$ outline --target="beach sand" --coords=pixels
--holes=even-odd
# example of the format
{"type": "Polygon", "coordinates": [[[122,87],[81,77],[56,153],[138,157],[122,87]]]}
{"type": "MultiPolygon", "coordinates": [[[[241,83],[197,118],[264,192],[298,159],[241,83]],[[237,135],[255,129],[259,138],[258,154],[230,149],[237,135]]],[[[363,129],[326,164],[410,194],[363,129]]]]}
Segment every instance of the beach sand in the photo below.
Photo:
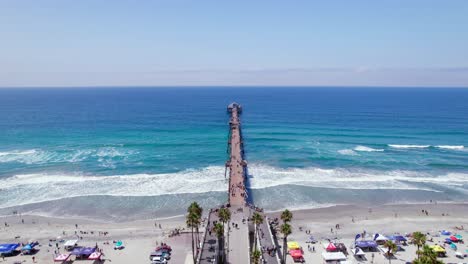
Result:
{"type": "MultiPolygon", "coordinates": [[[[191,263],[191,233],[183,233],[177,236],[168,237],[169,233],[176,228],[184,229],[185,225],[184,216],[161,220],[147,220],[118,223],[108,223],[89,220],[52,218],[27,215],[29,216],[13,216],[0,218],[0,243],[24,242],[31,240],[37,240],[41,243],[40,250],[36,255],[36,263],[54,263],[52,258],[55,248],[55,241],[49,247],[49,239],[71,239],[75,237],[75,230],[81,238],[79,244],[85,246],[98,246],[104,250],[106,263],[120,264],[135,263],[149,263],[149,254],[159,243],[164,242],[173,247],[172,260],[168,263],[191,263]],[[125,246],[124,250],[114,250],[112,244],[113,240],[122,240],[125,246]],[[109,233],[105,236],[99,235],[99,231],[109,233]],[[4,222],[8,223],[8,227],[4,227],[4,222]],[[88,233],[82,235],[80,231],[88,233]],[[104,244],[108,240],[110,245],[104,244]]],[[[408,233],[415,231],[427,232],[435,235],[441,230],[455,231],[454,226],[463,226],[468,229],[468,204],[414,204],[410,205],[393,205],[377,206],[372,208],[346,205],[326,208],[293,211],[294,217],[292,222],[293,232],[289,237],[288,241],[298,241],[304,249],[306,263],[324,263],[321,256],[322,248],[321,243],[324,239],[336,237],[348,247],[353,241],[356,234],[365,231],[369,234],[379,233],[383,234],[408,233]],[[316,252],[312,253],[308,251],[306,242],[309,236],[304,230],[311,230],[311,234],[320,242],[315,245],[316,252]],[[423,214],[422,210],[427,210],[429,215],[423,214]],[[335,225],[340,224],[340,229],[336,230],[335,225]]],[[[411,245],[404,247],[405,251],[399,252],[391,263],[403,263],[414,259],[416,248],[411,245]]],[[[0,258],[0,263],[13,263],[13,261],[25,261],[22,263],[32,263],[32,256],[19,256],[7,257],[4,262],[0,258]]],[[[459,263],[464,261],[456,258],[453,250],[447,249],[448,257],[441,259],[446,263],[459,263]]],[[[381,253],[376,252],[374,263],[388,263],[381,253]]],[[[347,258],[354,263],[371,263],[371,257],[368,253],[368,261],[359,262],[351,256],[347,258]]],[[[458,251],[465,252],[468,248],[465,244],[458,244],[458,251]]],[[[456,233],[468,238],[468,232],[464,230],[456,233]]],[[[434,237],[434,244],[442,241],[444,237],[434,237]]],[[[277,217],[279,213],[268,213],[270,218],[277,217]]],[[[75,261],[79,263],[92,263],[92,261],[75,261]]],[[[63,253],[63,243],[59,243],[60,249],[63,253]]],[[[288,263],[292,263],[292,259],[288,256],[288,263]]]]}

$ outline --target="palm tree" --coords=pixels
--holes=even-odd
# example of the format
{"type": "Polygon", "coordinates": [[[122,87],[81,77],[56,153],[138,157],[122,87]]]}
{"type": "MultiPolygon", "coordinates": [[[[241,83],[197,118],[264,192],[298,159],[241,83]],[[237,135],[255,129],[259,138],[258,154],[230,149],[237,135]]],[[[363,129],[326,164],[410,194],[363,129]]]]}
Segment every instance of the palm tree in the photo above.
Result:
{"type": "Polygon", "coordinates": [[[416,245],[417,245],[417,253],[419,259],[420,257],[420,247],[421,247],[425,244],[426,240],[426,236],[423,233],[419,232],[414,232],[412,235],[412,243],[416,245]]]}
{"type": "Polygon", "coordinates": [[[437,259],[437,255],[429,246],[425,245],[424,244],[422,252],[421,250],[420,252],[420,256],[411,263],[416,264],[443,264],[443,262],[437,259]]]}
{"type": "Polygon", "coordinates": [[[261,252],[257,249],[256,249],[252,252],[252,256],[253,264],[259,264],[260,262],[261,252]]]}
{"type": "Polygon", "coordinates": [[[199,233],[199,229],[203,212],[203,208],[199,206],[200,205],[196,202],[192,202],[189,206],[187,210],[189,214],[192,213],[197,216],[198,220],[198,224],[195,226],[196,234],[197,249],[200,242],[199,233]]]}
{"type": "Polygon", "coordinates": [[[217,236],[218,240],[218,262],[220,263],[224,263],[223,251],[224,253],[223,246],[224,228],[222,224],[218,223],[217,222],[214,226],[214,230],[217,236]]]}
{"type": "Polygon", "coordinates": [[[388,258],[390,264],[391,262],[391,257],[397,250],[397,245],[393,242],[391,240],[387,240],[384,245],[385,248],[387,248],[387,250],[386,254],[388,258]]]}
{"type": "Polygon", "coordinates": [[[254,250],[258,249],[257,248],[257,243],[258,229],[258,225],[262,224],[264,220],[262,215],[257,212],[254,212],[252,218],[253,223],[254,221],[254,250]]]}
{"type": "Polygon", "coordinates": [[[286,263],[287,244],[287,238],[292,232],[292,226],[287,223],[281,224],[280,231],[283,235],[283,263],[286,263]]]}
{"type": "MultiPolygon", "coordinates": [[[[227,208],[220,208],[218,212],[218,216],[220,220],[223,224],[223,229],[225,228],[225,224],[230,222],[231,217],[231,213],[229,209],[227,208]]],[[[227,241],[229,244],[229,223],[228,226],[228,231],[227,229],[228,237],[227,241]]],[[[226,247],[229,248],[229,246],[226,247]]]]}
{"type": "Polygon", "coordinates": [[[285,209],[281,214],[280,218],[282,219],[284,223],[287,223],[291,221],[293,217],[293,214],[287,209],[285,209]]]}
{"type": "Polygon", "coordinates": [[[199,225],[199,219],[197,215],[193,213],[189,213],[186,217],[186,221],[187,227],[191,228],[192,242],[192,250],[194,263],[196,263],[196,250],[194,244],[194,228],[199,225]]]}

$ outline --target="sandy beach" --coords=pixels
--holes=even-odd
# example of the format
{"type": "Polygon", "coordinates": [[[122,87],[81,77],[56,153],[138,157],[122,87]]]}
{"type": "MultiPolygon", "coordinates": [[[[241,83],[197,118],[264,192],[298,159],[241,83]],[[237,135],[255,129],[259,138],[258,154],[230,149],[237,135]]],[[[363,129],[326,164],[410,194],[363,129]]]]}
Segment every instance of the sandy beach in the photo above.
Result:
{"type": "MultiPolygon", "coordinates": [[[[63,250],[63,240],[78,238],[81,246],[93,246],[97,245],[102,248],[105,255],[106,262],[118,264],[135,263],[149,263],[149,254],[156,246],[162,242],[169,244],[173,249],[172,258],[169,263],[191,263],[191,237],[185,228],[185,219],[181,217],[159,220],[148,220],[118,223],[112,222],[107,223],[80,219],[64,219],[33,216],[20,216],[1,217],[0,243],[26,243],[30,240],[36,240],[40,242],[39,251],[34,255],[37,263],[53,263],[53,254],[58,242],[61,253],[63,250]],[[112,242],[117,240],[122,240],[125,246],[124,250],[114,250],[112,242]],[[182,229],[180,235],[170,237],[169,234],[176,228],[182,229]],[[103,232],[109,232],[104,237],[103,232]],[[4,226],[5,221],[8,226],[4,226]]],[[[304,248],[306,263],[323,263],[321,255],[322,249],[321,242],[327,239],[344,243],[347,247],[352,243],[356,234],[365,231],[369,234],[403,234],[417,231],[432,234],[434,241],[428,244],[443,243],[443,236],[436,237],[440,230],[455,231],[455,226],[461,226],[468,227],[468,204],[415,204],[411,205],[393,205],[377,206],[372,208],[347,205],[316,209],[293,211],[294,217],[292,222],[293,232],[289,237],[288,241],[297,241],[304,248]],[[319,241],[314,246],[315,252],[308,251],[307,241],[310,235],[306,234],[305,230],[310,230],[312,235],[319,241]],[[428,216],[421,211],[428,210],[428,216]],[[336,229],[338,223],[340,228],[336,229]]],[[[391,263],[404,263],[415,258],[416,246],[410,245],[404,247],[404,251],[399,251],[391,263]]],[[[3,263],[12,263],[19,260],[25,263],[32,263],[32,256],[18,256],[6,257],[3,263]]],[[[446,263],[458,263],[463,261],[455,257],[455,251],[447,249],[447,257],[442,259],[446,263]]],[[[388,263],[381,253],[375,252],[374,263],[388,263]]],[[[368,253],[367,260],[359,261],[350,255],[347,259],[352,263],[371,263],[371,257],[368,253]]],[[[458,243],[458,251],[463,252],[468,249],[465,244],[458,243]]],[[[456,232],[467,238],[468,232],[465,230],[456,232]]],[[[269,213],[270,219],[277,217],[279,213],[269,213]]],[[[76,261],[80,263],[92,263],[92,261],[76,261]]],[[[288,263],[293,263],[289,256],[288,263]]]]}

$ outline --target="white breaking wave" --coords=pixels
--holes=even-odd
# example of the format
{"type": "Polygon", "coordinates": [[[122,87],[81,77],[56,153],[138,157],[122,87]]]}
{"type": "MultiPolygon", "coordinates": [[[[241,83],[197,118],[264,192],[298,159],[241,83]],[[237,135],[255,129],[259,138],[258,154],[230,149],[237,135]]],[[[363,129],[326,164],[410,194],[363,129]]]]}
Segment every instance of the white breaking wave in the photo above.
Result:
{"type": "MultiPolygon", "coordinates": [[[[187,170],[175,173],[143,174],[103,176],[91,176],[76,174],[62,174],[58,173],[50,174],[30,174],[16,175],[2,180],[0,195],[9,198],[0,200],[0,208],[54,200],[72,197],[100,195],[121,196],[149,196],[172,195],[192,193],[226,192],[227,188],[227,182],[224,178],[224,166],[211,166],[197,170],[187,170]]],[[[434,175],[410,171],[384,171],[310,168],[296,168],[284,169],[263,165],[254,164],[249,166],[250,181],[252,189],[260,189],[279,186],[291,185],[327,188],[366,190],[382,189],[399,190],[417,190],[438,191],[437,185],[446,188],[452,188],[466,192],[465,187],[468,183],[468,174],[460,173],[451,173],[440,175],[434,175]],[[428,183],[436,187],[427,187],[428,183]]]]}
{"type": "Polygon", "coordinates": [[[429,145],[400,145],[394,144],[390,144],[387,146],[394,148],[399,148],[403,149],[408,148],[419,148],[417,149],[424,148],[428,148],[431,146],[429,145]]]}
{"type": "Polygon", "coordinates": [[[344,149],[336,151],[340,154],[344,155],[348,155],[352,156],[359,155],[356,152],[350,149],[344,149]]]}
{"type": "Polygon", "coordinates": [[[435,147],[443,149],[457,150],[461,150],[464,149],[464,146],[462,145],[439,145],[435,147]]]}
{"type": "Polygon", "coordinates": [[[5,163],[14,162],[26,164],[40,164],[53,163],[66,162],[70,163],[79,162],[92,158],[97,159],[102,166],[115,166],[111,158],[120,157],[124,158],[137,152],[131,150],[121,149],[114,147],[100,147],[95,149],[86,149],[66,150],[50,151],[37,149],[23,150],[16,150],[0,152],[0,163],[5,163]]]}
{"type": "Polygon", "coordinates": [[[385,150],[383,149],[376,149],[369,147],[358,145],[360,146],[355,147],[354,149],[355,151],[368,152],[382,152],[385,150]]]}

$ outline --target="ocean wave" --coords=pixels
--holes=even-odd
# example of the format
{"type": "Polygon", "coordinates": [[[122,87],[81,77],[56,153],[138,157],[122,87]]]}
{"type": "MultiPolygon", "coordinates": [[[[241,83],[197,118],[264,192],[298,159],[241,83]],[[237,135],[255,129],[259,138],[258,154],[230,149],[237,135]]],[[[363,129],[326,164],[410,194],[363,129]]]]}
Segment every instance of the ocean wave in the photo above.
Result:
{"type": "Polygon", "coordinates": [[[76,149],[54,150],[28,149],[30,150],[13,150],[0,152],[0,163],[11,163],[13,162],[31,165],[32,164],[36,164],[59,163],[64,162],[71,163],[80,162],[89,159],[96,159],[103,166],[108,166],[109,164],[113,164],[113,158],[117,158],[119,157],[124,158],[137,153],[136,151],[115,147],[100,147],[93,149],[76,149]]]}
{"type": "MultiPolygon", "coordinates": [[[[0,207],[6,207],[61,199],[71,197],[104,195],[115,196],[150,196],[173,195],[192,193],[224,192],[227,188],[227,181],[224,177],[224,166],[210,166],[201,169],[193,170],[186,170],[174,173],[121,175],[103,176],[84,175],[77,173],[41,173],[16,175],[3,179],[0,191],[0,196],[9,198],[0,201],[0,207]]],[[[285,169],[259,164],[251,164],[249,168],[249,184],[252,189],[262,189],[279,186],[290,185],[324,188],[359,190],[387,189],[392,190],[422,190],[438,192],[452,188],[465,193],[468,182],[468,174],[460,173],[452,173],[437,175],[412,171],[380,171],[366,170],[307,168],[293,168],[285,169]]]]}
{"type": "Polygon", "coordinates": [[[385,150],[383,149],[376,149],[369,147],[358,145],[360,146],[355,147],[354,149],[355,151],[366,152],[382,152],[385,150]]]}
{"type": "Polygon", "coordinates": [[[337,151],[339,154],[353,156],[358,155],[354,150],[350,149],[342,149],[337,151]]]}
{"type": "Polygon", "coordinates": [[[387,146],[394,148],[404,149],[411,148],[418,148],[416,149],[428,148],[431,146],[429,145],[402,145],[394,144],[390,144],[387,146]]]}
{"type": "Polygon", "coordinates": [[[434,147],[442,149],[459,150],[463,150],[464,148],[464,146],[462,145],[438,145],[434,147]]]}

